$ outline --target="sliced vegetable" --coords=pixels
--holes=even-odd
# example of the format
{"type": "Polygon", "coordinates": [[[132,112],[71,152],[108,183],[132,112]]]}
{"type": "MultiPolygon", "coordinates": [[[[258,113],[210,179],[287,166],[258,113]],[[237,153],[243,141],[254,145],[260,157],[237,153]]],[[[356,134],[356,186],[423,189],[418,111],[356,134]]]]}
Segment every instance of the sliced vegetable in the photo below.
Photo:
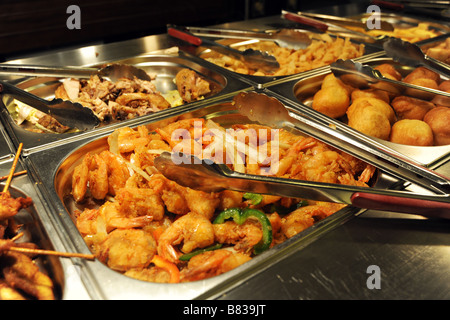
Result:
{"type": "Polygon", "coordinates": [[[223,211],[217,216],[213,223],[216,224],[224,223],[226,220],[231,219],[237,224],[242,225],[247,219],[252,217],[257,219],[260,223],[262,227],[263,235],[261,241],[253,248],[255,254],[259,254],[268,249],[272,242],[272,226],[269,219],[267,217],[264,212],[256,209],[248,208],[240,209],[242,208],[231,208],[223,211]]]}
{"type": "Polygon", "coordinates": [[[180,280],[180,273],[178,268],[174,263],[170,262],[162,257],[158,256],[159,255],[154,255],[152,260],[151,263],[152,263],[156,266],[165,270],[170,274],[170,283],[178,283],[180,280]]]}
{"type": "Polygon", "coordinates": [[[248,200],[250,200],[252,205],[256,205],[260,204],[263,199],[263,196],[259,194],[253,193],[244,193],[243,197],[248,200]]]}
{"type": "Polygon", "coordinates": [[[211,251],[219,249],[223,246],[219,243],[205,248],[199,249],[189,253],[183,255],[179,257],[179,260],[182,261],[187,261],[191,259],[193,257],[199,254],[209,251],[211,251]]]}

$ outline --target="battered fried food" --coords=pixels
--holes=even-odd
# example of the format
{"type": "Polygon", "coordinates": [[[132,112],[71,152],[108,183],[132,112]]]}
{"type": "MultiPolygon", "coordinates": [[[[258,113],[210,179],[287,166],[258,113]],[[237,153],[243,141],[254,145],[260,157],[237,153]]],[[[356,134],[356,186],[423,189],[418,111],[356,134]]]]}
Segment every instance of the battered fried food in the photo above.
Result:
{"type": "Polygon", "coordinates": [[[390,103],[390,99],[389,95],[386,91],[374,89],[366,89],[362,90],[358,89],[356,89],[352,91],[351,96],[351,100],[354,101],[358,99],[358,98],[362,98],[366,97],[375,98],[387,102],[385,103],[390,103]]]}
{"type": "Polygon", "coordinates": [[[399,120],[406,119],[412,119],[423,120],[426,113],[435,107],[433,103],[426,101],[406,96],[400,96],[395,98],[391,103],[399,120]]]}
{"type": "Polygon", "coordinates": [[[314,96],[312,105],[313,109],[326,115],[332,118],[338,118],[344,116],[350,104],[350,95],[352,88],[346,85],[340,80],[335,77],[334,74],[328,74],[324,79],[322,83],[321,88],[314,96]]]}
{"type": "MultiPolygon", "coordinates": [[[[403,80],[404,82],[416,85],[433,89],[438,89],[440,82],[440,76],[439,74],[428,69],[424,67],[418,67],[406,76],[403,80]]],[[[434,96],[434,94],[414,89],[408,88],[404,92],[410,95],[413,95],[418,98],[426,100],[431,100],[434,96]]]]}
{"type": "Polygon", "coordinates": [[[434,141],[435,145],[446,145],[450,144],[450,125],[449,127],[450,119],[450,108],[446,107],[439,106],[430,110],[424,117],[424,121],[430,126],[433,132],[434,136],[434,141]]]}
{"type": "Polygon", "coordinates": [[[390,137],[390,141],[395,143],[418,146],[433,146],[433,133],[429,125],[425,122],[420,120],[414,119],[404,119],[396,122],[392,127],[390,137]]]}
{"type": "Polygon", "coordinates": [[[369,97],[362,97],[353,101],[347,112],[347,117],[353,117],[353,114],[358,110],[367,106],[371,106],[386,117],[391,125],[396,121],[396,116],[394,111],[390,105],[384,101],[380,99],[369,97]]]}
{"type": "Polygon", "coordinates": [[[195,101],[199,99],[210,92],[210,86],[209,82],[200,77],[197,73],[190,69],[183,69],[179,72],[178,72],[175,78],[175,82],[177,86],[179,94],[185,102],[191,102],[195,101]]]}

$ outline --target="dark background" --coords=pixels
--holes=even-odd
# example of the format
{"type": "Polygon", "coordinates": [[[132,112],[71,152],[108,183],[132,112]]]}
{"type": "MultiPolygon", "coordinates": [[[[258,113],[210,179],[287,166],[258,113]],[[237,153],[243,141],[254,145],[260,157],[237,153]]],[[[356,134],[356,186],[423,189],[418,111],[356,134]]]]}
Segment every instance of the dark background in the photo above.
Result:
{"type": "MultiPolygon", "coordinates": [[[[156,34],[165,33],[167,24],[203,26],[280,14],[282,9],[289,10],[308,10],[337,4],[337,1],[327,0],[216,0],[100,0],[0,0],[0,62],[42,51],[85,45],[113,42],[156,34]],[[78,5],[81,10],[81,29],[68,30],[66,23],[71,14],[66,13],[68,5],[78,5]]],[[[350,1],[339,1],[340,5],[350,1]]]]}

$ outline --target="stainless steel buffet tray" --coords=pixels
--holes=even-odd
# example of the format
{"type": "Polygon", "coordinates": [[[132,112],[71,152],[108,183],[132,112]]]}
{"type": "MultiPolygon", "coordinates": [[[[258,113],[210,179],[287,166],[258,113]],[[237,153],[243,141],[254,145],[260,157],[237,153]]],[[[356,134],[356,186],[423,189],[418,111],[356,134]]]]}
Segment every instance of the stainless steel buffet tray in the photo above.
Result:
{"type": "MultiPolygon", "coordinates": [[[[149,73],[157,75],[155,82],[157,88],[160,92],[165,93],[171,90],[175,90],[176,86],[173,80],[178,72],[183,68],[189,68],[195,71],[201,75],[211,83],[212,92],[209,97],[205,97],[204,100],[215,99],[219,96],[226,95],[248,87],[249,85],[236,79],[212,66],[205,65],[202,60],[194,57],[190,57],[182,53],[174,54],[147,54],[111,61],[112,62],[131,64],[143,69],[149,73]]],[[[4,96],[1,102],[1,118],[15,146],[22,142],[24,155],[42,149],[46,149],[53,145],[64,143],[68,140],[75,139],[81,139],[92,134],[100,134],[105,130],[123,125],[128,125],[136,121],[142,121],[142,118],[154,118],[158,112],[137,118],[114,123],[101,125],[97,128],[90,131],[58,134],[54,133],[39,133],[30,131],[21,126],[18,126],[4,106],[12,101],[9,97],[4,96]]],[[[35,77],[13,81],[17,86],[38,96],[47,99],[52,99],[56,88],[61,84],[61,78],[35,77]]],[[[187,104],[175,107],[175,109],[185,108],[187,104]]],[[[167,112],[172,112],[169,110],[163,110],[162,113],[167,112]]],[[[195,105],[200,101],[189,103],[195,105]]]]}
{"type": "MultiPolygon", "coordinates": [[[[21,226],[19,231],[25,233],[17,242],[33,242],[41,249],[63,251],[64,249],[56,231],[48,215],[48,210],[43,203],[40,195],[37,191],[31,178],[26,174],[13,178],[8,189],[12,197],[30,197],[33,201],[33,206],[20,210],[13,218],[15,222],[21,226]]],[[[42,272],[46,274],[52,279],[54,286],[54,294],[56,299],[85,299],[89,298],[80,280],[78,273],[77,259],[59,258],[55,256],[42,255],[35,258],[34,260],[42,272]]],[[[13,159],[9,159],[0,161],[0,176],[4,176],[8,175],[12,165],[13,159]]],[[[15,172],[24,170],[24,165],[19,161],[15,172]]],[[[0,182],[0,187],[3,191],[4,182],[0,182]]]]}
{"type": "MultiPolygon", "coordinates": [[[[162,284],[146,282],[132,279],[110,269],[100,261],[81,261],[81,272],[85,281],[85,285],[91,295],[95,299],[182,299],[207,298],[217,293],[235,286],[284,258],[297,251],[329,230],[340,225],[362,211],[352,207],[346,207],[302,232],[296,236],[254,258],[247,263],[222,275],[204,280],[186,283],[170,284],[162,284]]],[[[71,178],[74,168],[88,151],[96,153],[105,149],[107,136],[90,138],[57,146],[45,152],[36,152],[29,155],[26,159],[26,163],[40,182],[38,186],[41,190],[53,214],[52,218],[58,231],[68,249],[84,253],[90,253],[88,248],[74,223],[73,211],[77,208],[72,198],[68,197],[71,187],[71,178]]],[[[217,102],[187,111],[174,111],[170,116],[163,118],[158,121],[150,119],[145,123],[151,128],[161,126],[163,122],[176,119],[180,116],[201,117],[212,119],[225,127],[237,123],[249,123],[248,119],[237,112],[230,99],[225,99],[217,102]]]]}
{"type": "MultiPolygon", "coordinates": [[[[329,124],[337,123],[346,124],[346,117],[339,119],[332,119],[313,110],[311,106],[313,96],[319,89],[325,76],[331,73],[329,66],[311,73],[305,74],[300,76],[295,79],[291,78],[287,81],[283,81],[273,82],[265,86],[269,90],[286,98],[296,102],[297,107],[300,109],[306,108],[321,117],[326,119],[329,124]]],[[[425,166],[429,167],[435,165],[439,162],[444,162],[448,160],[450,156],[450,145],[442,146],[433,146],[421,147],[394,143],[376,138],[371,138],[395,150],[425,166]]],[[[359,60],[361,63],[374,66],[384,63],[388,63],[394,65],[401,74],[405,75],[412,71],[414,68],[402,65],[385,56],[383,51],[372,55],[366,56],[359,60]]]]}
{"type": "MultiPolygon", "coordinates": [[[[317,239],[322,235],[363,212],[363,210],[348,206],[324,219],[285,242],[270,249],[237,268],[218,276],[204,280],[186,283],[168,284],[151,283],[133,279],[114,271],[99,261],[80,261],[84,284],[93,299],[192,299],[196,298],[207,299],[236,286],[293,253],[301,254],[301,249],[317,239]]],[[[68,250],[89,254],[89,250],[74,223],[73,211],[78,208],[69,195],[71,187],[71,179],[74,168],[82,159],[87,152],[97,153],[107,148],[107,134],[101,137],[97,136],[56,146],[45,152],[36,152],[29,155],[26,159],[27,165],[39,181],[38,185],[52,213],[52,219],[54,226],[68,250]]],[[[250,123],[248,119],[236,111],[231,99],[227,98],[201,107],[193,108],[188,111],[176,110],[170,115],[157,120],[152,118],[142,123],[151,128],[155,128],[180,117],[202,117],[213,120],[226,127],[238,123],[250,123]]],[[[374,186],[388,188],[396,184],[396,180],[379,173],[374,186]]]]}

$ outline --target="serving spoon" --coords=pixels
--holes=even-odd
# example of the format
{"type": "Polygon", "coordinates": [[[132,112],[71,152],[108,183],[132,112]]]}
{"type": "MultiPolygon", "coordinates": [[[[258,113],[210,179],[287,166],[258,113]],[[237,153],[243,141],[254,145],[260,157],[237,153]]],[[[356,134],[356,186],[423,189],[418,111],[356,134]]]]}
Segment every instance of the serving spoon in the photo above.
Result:
{"type": "Polygon", "coordinates": [[[134,77],[143,80],[150,81],[151,77],[144,70],[131,65],[114,63],[105,66],[100,68],[96,68],[76,67],[72,66],[66,67],[32,65],[12,64],[4,63],[0,65],[0,74],[17,75],[26,76],[63,77],[88,78],[93,75],[98,75],[98,76],[109,80],[115,82],[121,78],[125,78],[134,79],[134,77]]]}
{"type": "Polygon", "coordinates": [[[76,128],[82,131],[94,128],[99,125],[100,121],[90,108],[84,106],[79,103],[75,103],[70,101],[59,99],[54,99],[50,101],[41,98],[4,81],[0,81],[0,93],[9,95],[13,98],[18,100],[38,110],[51,116],[63,125],[73,128],[76,128]]]}

